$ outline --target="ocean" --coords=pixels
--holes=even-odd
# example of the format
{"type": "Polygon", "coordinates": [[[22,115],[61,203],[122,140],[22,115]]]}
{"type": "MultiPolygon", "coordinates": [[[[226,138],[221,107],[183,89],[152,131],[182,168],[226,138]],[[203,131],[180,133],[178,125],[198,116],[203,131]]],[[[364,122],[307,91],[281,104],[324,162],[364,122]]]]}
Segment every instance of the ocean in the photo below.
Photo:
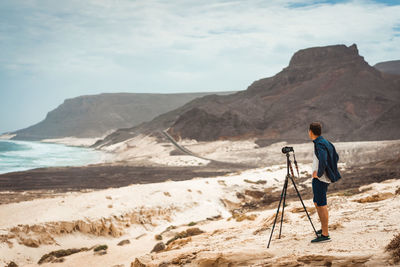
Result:
{"type": "Polygon", "coordinates": [[[63,166],[80,166],[88,164],[100,162],[102,158],[103,153],[90,148],[76,147],[59,144],[46,143],[29,141],[0,140],[0,174],[10,172],[27,170],[40,167],[63,166]]]}

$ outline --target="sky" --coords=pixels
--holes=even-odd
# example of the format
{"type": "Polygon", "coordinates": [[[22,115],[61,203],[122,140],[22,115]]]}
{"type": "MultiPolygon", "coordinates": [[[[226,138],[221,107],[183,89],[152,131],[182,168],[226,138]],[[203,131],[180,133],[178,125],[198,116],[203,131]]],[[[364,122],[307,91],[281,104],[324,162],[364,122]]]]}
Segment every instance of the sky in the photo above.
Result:
{"type": "Polygon", "coordinates": [[[45,0],[1,0],[0,8],[0,133],[11,131],[27,127],[44,119],[48,111],[54,109],[66,99],[82,95],[117,92],[155,93],[205,92],[245,90],[253,81],[272,76],[287,66],[293,53],[303,48],[340,44],[351,45],[356,42],[360,53],[370,65],[384,61],[400,59],[400,1],[356,0],[352,1],[292,0],[200,0],[67,0],[63,1],[45,0]]]}

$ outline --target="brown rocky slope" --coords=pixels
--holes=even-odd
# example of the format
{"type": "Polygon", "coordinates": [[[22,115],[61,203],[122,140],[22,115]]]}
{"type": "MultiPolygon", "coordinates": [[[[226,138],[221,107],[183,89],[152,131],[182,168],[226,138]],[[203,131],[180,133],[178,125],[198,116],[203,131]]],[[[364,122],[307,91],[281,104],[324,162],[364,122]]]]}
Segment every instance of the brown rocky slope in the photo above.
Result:
{"type": "MultiPolygon", "coordinates": [[[[39,140],[49,138],[60,138],[72,136],[82,138],[99,137],[119,128],[131,127],[152,119],[156,116],[174,109],[196,98],[210,93],[189,93],[167,94],[129,93],[106,93],[95,95],[86,95],[73,98],[67,99],[55,109],[49,112],[44,120],[32,126],[11,133],[17,135],[11,139],[26,140],[39,140]]],[[[224,94],[229,92],[218,92],[224,94]]]]}
{"type": "Polygon", "coordinates": [[[301,142],[307,141],[307,126],[312,121],[317,120],[322,122],[325,134],[329,135],[332,141],[390,140],[400,138],[400,76],[385,74],[370,66],[358,52],[356,44],[351,46],[339,45],[309,48],[296,52],[291,59],[289,65],[273,77],[261,79],[254,82],[245,90],[229,95],[211,95],[196,99],[177,109],[159,116],[151,121],[132,128],[119,130],[96,143],[95,147],[116,143],[140,134],[150,134],[157,135],[159,131],[166,129],[175,139],[188,138],[203,141],[210,141],[222,139],[244,139],[250,137],[255,137],[268,143],[280,141],[301,142]]]}

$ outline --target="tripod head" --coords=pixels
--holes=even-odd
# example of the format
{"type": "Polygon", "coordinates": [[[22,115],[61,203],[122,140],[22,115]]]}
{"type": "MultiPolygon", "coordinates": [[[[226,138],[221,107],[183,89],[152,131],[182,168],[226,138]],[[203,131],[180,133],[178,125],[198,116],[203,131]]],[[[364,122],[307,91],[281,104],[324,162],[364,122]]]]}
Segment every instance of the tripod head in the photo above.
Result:
{"type": "MultiPolygon", "coordinates": [[[[286,146],[282,148],[282,153],[286,154],[288,165],[289,168],[290,166],[290,170],[293,177],[294,177],[294,173],[292,167],[290,159],[289,160],[290,154],[288,153],[293,152],[294,162],[297,172],[299,178],[299,171],[295,155],[293,147],[290,147],[286,146]]],[[[288,170],[288,174],[289,176],[289,172],[288,170]]]]}
{"type": "Polygon", "coordinates": [[[282,148],[282,153],[283,153],[286,154],[284,153],[294,152],[294,151],[293,147],[288,147],[286,146],[282,148]]]}

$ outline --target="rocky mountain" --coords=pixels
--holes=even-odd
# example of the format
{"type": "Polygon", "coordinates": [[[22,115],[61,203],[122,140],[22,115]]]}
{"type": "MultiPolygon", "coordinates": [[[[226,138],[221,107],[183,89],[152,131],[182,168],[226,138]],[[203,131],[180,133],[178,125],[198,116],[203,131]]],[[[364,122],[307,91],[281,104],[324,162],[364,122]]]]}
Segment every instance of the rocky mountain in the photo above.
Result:
{"type": "MultiPolygon", "coordinates": [[[[108,132],[116,129],[130,127],[152,119],[158,115],[174,109],[196,98],[204,96],[211,93],[196,93],[162,94],[129,93],[104,93],[104,94],[80,96],[75,98],[67,99],[55,109],[49,112],[44,120],[30,127],[16,131],[10,134],[17,134],[11,139],[28,140],[39,140],[49,138],[59,138],[71,136],[78,137],[99,137],[104,135],[108,132]]],[[[222,91],[221,94],[227,94],[222,91]]]]}
{"type": "Polygon", "coordinates": [[[204,141],[227,139],[241,139],[256,137],[261,145],[280,141],[301,142],[308,141],[308,124],[313,121],[320,121],[323,125],[323,135],[334,141],[379,140],[400,139],[400,75],[387,75],[370,66],[358,52],[357,46],[354,44],[348,47],[344,45],[337,45],[304,49],[297,52],[293,55],[288,66],[273,77],[260,79],[252,83],[246,90],[228,95],[209,95],[194,100],[179,108],[161,115],[149,122],[127,129],[121,129],[97,142],[93,147],[99,147],[119,142],[140,134],[158,135],[160,131],[167,129],[170,134],[177,139],[189,138],[204,141]]]}
{"type": "Polygon", "coordinates": [[[395,61],[391,61],[381,62],[374,65],[375,68],[382,72],[390,74],[395,74],[400,75],[400,60],[393,60],[395,61]]]}

